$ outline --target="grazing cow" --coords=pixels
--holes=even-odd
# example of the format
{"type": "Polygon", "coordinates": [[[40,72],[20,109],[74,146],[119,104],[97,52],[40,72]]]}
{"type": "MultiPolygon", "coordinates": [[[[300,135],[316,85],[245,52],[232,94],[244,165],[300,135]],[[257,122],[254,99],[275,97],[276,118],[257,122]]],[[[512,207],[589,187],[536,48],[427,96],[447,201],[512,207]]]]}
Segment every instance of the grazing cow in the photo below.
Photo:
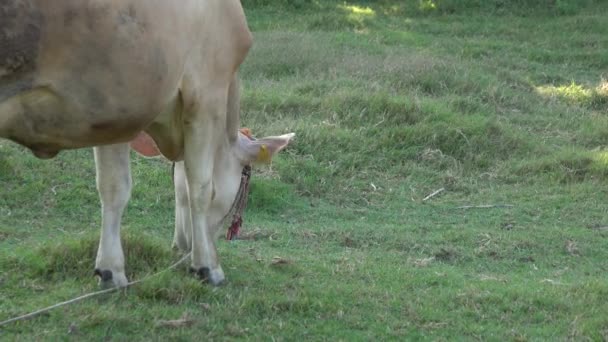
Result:
{"type": "Polygon", "coordinates": [[[251,140],[239,133],[239,86],[236,73],[252,44],[252,38],[239,0],[52,0],[0,0],[0,138],[6,138],[28,147],[38,158],[52,158],[62,150],[94,146],[98,188],[102,206],[102,229],[95,267],[105,286],[124,286],[127,282],[124,270],[124,258],[119,235],[122,212],[130,196],[129,143],[143,130],[154,140],[165,157],[177,162],[175,170],[176,196],[176,239],[179,247],[192,252],[191,267],[202,277],[213,284],[222,283],[224,275],[217,258],[214,240],[219,223],[230,209],[238,191],[243,167],[256,159],[259,152],[274,154],[287,145],[294,134],[251,140]]]}

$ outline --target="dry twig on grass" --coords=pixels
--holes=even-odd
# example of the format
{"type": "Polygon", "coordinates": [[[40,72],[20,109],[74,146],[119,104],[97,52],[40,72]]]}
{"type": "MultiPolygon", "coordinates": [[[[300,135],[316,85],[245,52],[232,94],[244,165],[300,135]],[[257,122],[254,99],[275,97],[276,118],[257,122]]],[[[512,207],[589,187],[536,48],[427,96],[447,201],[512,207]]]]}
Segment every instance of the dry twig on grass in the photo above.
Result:
{"type": "Polygon", "coordinates": [[[501,208],[510,208],[514,207],[514,205],[506,204],[487,204],[485,205],[480,205],[462,206],[454,208],[456,209],[482,209],[501,208]]]}
{"type": "Polygon", "coordinates": [[[156,323],[156,327],[177,328],[189,326],[193,324],[194,320],[189,317],[188,313],[184,313],[181,318],[174,320],[158,320],[156,323]]]}
{"type": "Polygon", "coordinates": [[[433,257],[424,258],[418,259],[413,260],[413,262],[414,266],[419,267],[426,267],[430,265],[435,259],[434,255],[433,257]]]}
{"type": "Polygon", "coordinates": [[[437,190],[436,190],[427,196],[422,200],[423,202],[428,200],[439,194],[444,191],[445,191],[445,188],[441,188],[437,190]]]}
{"type": "Polygon", "coordinates": [[[279,256],[274,256],[271,262],[271,265],[279,265],[290,264],[291,262],[292,261],[283,258],[279,256]]]}
{"type": "Polygon", "coordinates": [[[573,255],[571,256],[576,256],[580,255],[580,253],[576,242],[572,240],[568,240],[565,242],[565,246],[564,246],[568,254],[573,255]]]}
{"type": "Polygon", "coordinates": [[[539,282],[544,283],[548,283],[548,284],[561,286],[568,285],[563,283],[562,283],[558,281],[551,279],[544,279],[539,282]]]}

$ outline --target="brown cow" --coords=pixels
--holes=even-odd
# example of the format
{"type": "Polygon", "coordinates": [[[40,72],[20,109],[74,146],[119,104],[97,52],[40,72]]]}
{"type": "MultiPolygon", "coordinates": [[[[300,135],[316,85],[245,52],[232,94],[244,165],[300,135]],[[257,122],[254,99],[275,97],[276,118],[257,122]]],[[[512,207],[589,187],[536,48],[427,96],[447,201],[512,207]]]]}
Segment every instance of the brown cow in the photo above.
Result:
{"type": "Polygon", "coordinates": [[[95,267],[105,285],[124,286],[127,282],[124,271],[124,259],[119,235],[121,217],[130,195],[129,142],[143,130],[152,137],[165,157],[176,162],[176,198],[179,225],[183,227],[180,247],[192,251],[191,267],[212,284],[222,283],[224,275],[218,260],[214,241],[219,221],[229,210],[238,190],[242,168],[256,158],[261,148],[272,153],[286,147],[293,134],[252,141],[239,134],[239,86],[236,73],[253,42],[240,2],[236,0],[185,0],[177,1],[155,0],[0,0],[0,137],[9,139],[27,147],[39,158],[52,158],[62,150],[94,146],[98,185],[102,206],[102,231],[95,267]]]}

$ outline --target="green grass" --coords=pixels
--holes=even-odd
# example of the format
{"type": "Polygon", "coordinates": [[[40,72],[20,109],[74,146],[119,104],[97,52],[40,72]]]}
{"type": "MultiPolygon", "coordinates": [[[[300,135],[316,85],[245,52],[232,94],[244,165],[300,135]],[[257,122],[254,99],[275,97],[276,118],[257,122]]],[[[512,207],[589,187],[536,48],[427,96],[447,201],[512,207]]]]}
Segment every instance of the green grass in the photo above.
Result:
{"type": "MultiPolygon", "coordinates": [[[[607,5],[598,1],[358,1],[243,1],[256,42],[243,67],[243,123],[259,136],[296,131],[296,142],[267,168],[256,168],[244,231],[256,233],[257,239],[219,243],[220,257],[229,283],[219,288],[200,285],[183,266],[124,292],[71,305],[32,320],[0,328],[0,340],[431,340],[608,340],[608,44],[607,5]],[[187,314],[192,325],[174,329],[158,326],[158,320],[178,319],[187,314]],[[457,209],[463,205],[509,205],[485,209],[457,209]],[[425,202],[423,198],[440,187],[446,190],[425,202]]],[[[14,144],[0,141],[0,320],[97,289],[92,273],[100,222],[91,150],[68,151],[51,161],[39,161],[14,144]]],[[[134,191],[122,225],[129,278],[138,279],[167,267],[180,257],[170,249],[173,229],[173,198],[169,163],[133,157],[134,191]]]]}

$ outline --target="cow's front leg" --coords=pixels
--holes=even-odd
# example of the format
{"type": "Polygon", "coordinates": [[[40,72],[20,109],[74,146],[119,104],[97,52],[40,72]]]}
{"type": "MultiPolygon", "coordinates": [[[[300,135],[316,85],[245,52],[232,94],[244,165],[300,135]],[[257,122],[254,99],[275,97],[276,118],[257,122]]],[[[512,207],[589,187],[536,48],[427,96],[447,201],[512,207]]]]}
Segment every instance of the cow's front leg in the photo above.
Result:
{"type": "Polygon", "coordinates": [[[175,190],[175,227],[173,245],[183,252],[190,252],[192,245],[192,229],[190,207],[188,197],[187,181],[184,162],[175,162],[174,167],[173,178],[175,190]]]}
{"type": "Polygon", "coordinates": [[[184,126],[185,149],[184,158],[192,227],[192,269],[204,280],[216,286],[224,281],[224,273],[219,263],[212,228],[208,219],[208,215],[214,189],[213,176],[214,161],[218,146],[225,137],[225,121],[227,98],[227,85],[225,89],[207,92],[201,102],[196,104],[189,117],[185,119],[184,126]]]}
{"type": "Polygon", "coordinates": [[[128,143],[107,146],[95,147],[94,152],[96,167],[96,181],[102,207],[102,228],[96,260],[95,269],[95,274],[100,277],[100,286],[105,287],[124,287],[128,283],[124,269],[124,257],[120,237],[120,229],[122,214],[130,196],[131,186],[130,161],[129,156],[130,148],[128,143]]]}

